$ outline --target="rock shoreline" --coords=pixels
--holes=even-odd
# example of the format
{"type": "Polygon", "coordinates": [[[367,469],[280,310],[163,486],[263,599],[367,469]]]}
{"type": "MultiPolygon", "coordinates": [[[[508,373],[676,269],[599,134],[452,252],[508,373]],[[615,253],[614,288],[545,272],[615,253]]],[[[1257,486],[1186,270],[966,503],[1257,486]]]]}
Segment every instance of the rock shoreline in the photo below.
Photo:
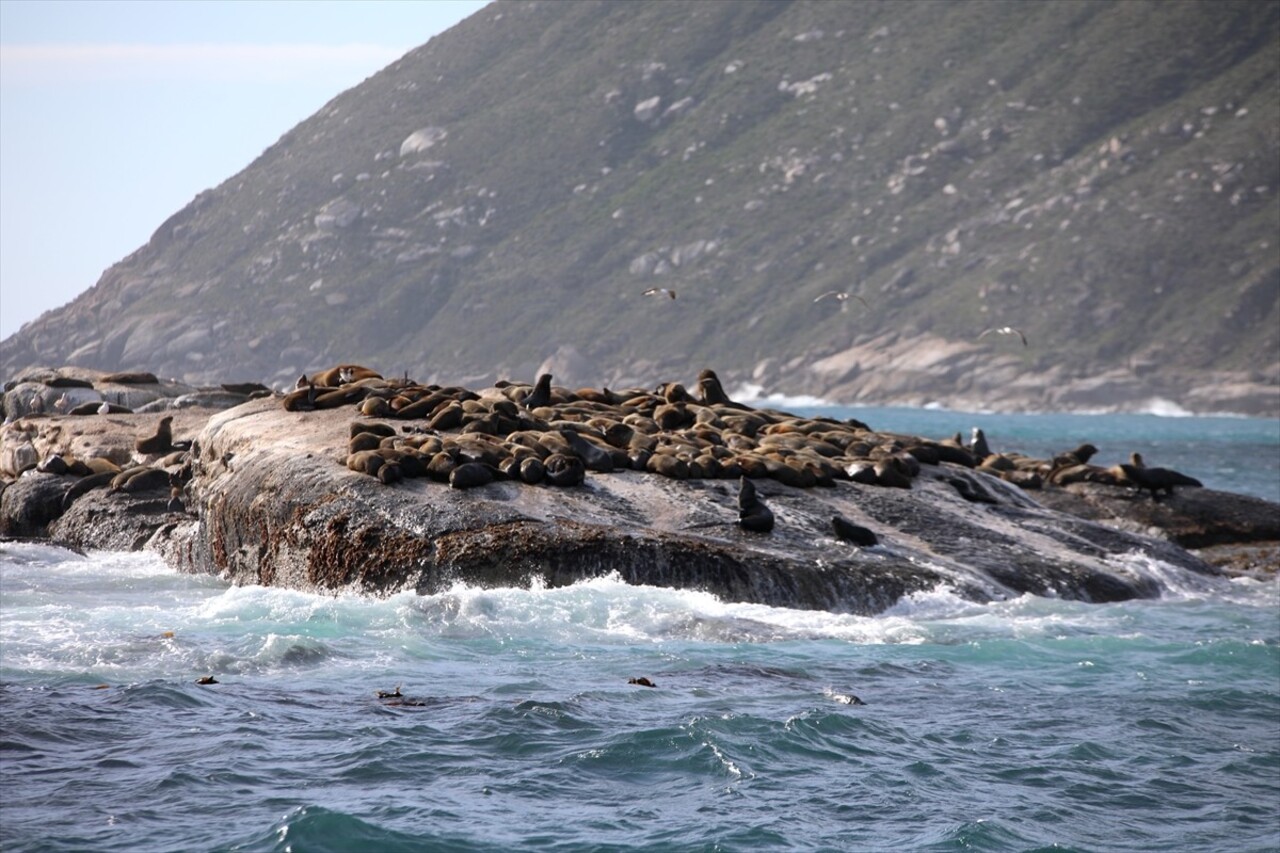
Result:
{"type": "MultiPolygon", "coordinates": [[[[380,594],[407,589],[429,594],[459,582],[484,586],[560,585],[613,572],[630,583],[708,590],[728,600],[869,614],[883,611],[904,595],[945,584],[977,602],[1028,592],[1101,602],[1159,595],[1152,560],[1206,575],[1221,571],[1186,547],[1229,547],[1280,541],[1280,512],[1267,501],[1198,488],[1181,488],[1158,501],[1120,486],[1090,481],[1020,489],[954,443],[874,432],[873,425],[808,419],[733,403],[714,385],[696,396],[669,382],[660,394],[552,387],[545,406],[525,406],[532,386],[507,383],[476,391],[330,373],[329,383],[282,395],[171,388],[167,400],[201,393],[209,405],[170,409],[174,445],[190,442],[190,450],[140,455],[135,442],[156,432],[159,414],[21,415],[0,429],[0,536],[36,537],[77,549],[152,550],[180,571],[218,574],[236,583],[380,594]],[[54,456],[64,460],[106,459],[123,468],[139,462],[168,472],[172,487],[93,489],[66,499],[80,477],[51,470],[54,456]],[[525,459],[577,454],[584,463],[580,486],[524,482],[512,460],[495,465],[481,451],[528,438],[525,459]],[[771,533],[755,533],[738,527],[738,491],[745,472],[777,519],[771,533]],[[411,471],[387,482],[351,467],[354,442],[370,442],[361,424],[380,424],[381,464],[411,471]],[[464,489],[440,468],[428,473],[425,448],[452,470],[468,463],[486,467],[489,482],[464,489]],[[836,515],[875,533],[879,544],[866,548],[841,539],[831,525],[836,515]],[[896,488],[870,478],[877,460],[890,481],[895,465],[909,472],[896,488]],[[623,437],[652,450],[641,462],[623,452],[623,437]],[[636,429],[605,431],[624,410],[636,429]],[[729,426],[759,427],[750,441],[729,426]],[[676,417],[663,428],[652,415],[676,417]]],[[[1224,565],[1247,566],[1236,550],[1224,565]]]]}

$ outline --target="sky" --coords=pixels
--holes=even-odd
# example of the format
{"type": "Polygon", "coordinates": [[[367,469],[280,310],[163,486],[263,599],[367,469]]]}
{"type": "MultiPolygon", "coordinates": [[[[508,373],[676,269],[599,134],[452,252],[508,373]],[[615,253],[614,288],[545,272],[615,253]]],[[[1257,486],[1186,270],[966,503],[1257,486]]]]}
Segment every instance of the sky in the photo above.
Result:
{"type": "Polygon", "coordinates": [[[484,6],[488,0],[0,0],[0,340],[44,312],[65,304],[95,284],[105,269],[145,244],[157,227],[201,192],[236,174],[289,130],[333,98],[484,6]]]}

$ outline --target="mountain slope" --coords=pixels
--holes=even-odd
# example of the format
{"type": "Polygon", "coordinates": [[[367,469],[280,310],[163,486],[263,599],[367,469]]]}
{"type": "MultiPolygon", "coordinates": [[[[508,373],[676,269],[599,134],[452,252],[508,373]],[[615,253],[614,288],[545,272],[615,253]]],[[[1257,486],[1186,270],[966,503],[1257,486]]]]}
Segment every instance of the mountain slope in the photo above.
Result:
{"type": "Polygon", "coordinates": [[[1157,396],[1193,408],[1280,413],[1280,4],[1247,2],[853,3],[711,1],[691,3],[496,3],[336,98],[221,186],[201,194],[81,297],[5,340],[0,365],[8,376],[33,363],[152,369],[197,381],[238,377],[289,383],[300,373],[349,359],[421,379],[530,378],[543,365],[568,384],[632,384],[713,366],[730,382],[851,402],[946,402],[991,407],[1140,408],[1157,396]],[[1013,335],[977,335],[1003,325],[1026,332],[1027,348],[1013,335]],[[677,300],[642,296],[650,286],[676,289],[677,300]],[[831,289],[858,297],[813,301],[831,289]]]}

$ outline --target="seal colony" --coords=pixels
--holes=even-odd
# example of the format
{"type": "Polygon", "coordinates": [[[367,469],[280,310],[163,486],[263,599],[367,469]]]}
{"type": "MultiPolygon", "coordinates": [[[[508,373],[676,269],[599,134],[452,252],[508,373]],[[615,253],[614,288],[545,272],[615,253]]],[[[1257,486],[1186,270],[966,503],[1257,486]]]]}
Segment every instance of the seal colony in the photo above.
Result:
{"type": "Polygon", "coordinates": [[[737,401],[711,369],[691,381],[621,389],[563,387],[549,374],[473,388],[422,383],[350,363],[301,376],[298,387],[239,404],[79,417],[42,413],[21,416],[0,429],[0,536],[40,536],[73,547],[155,551],[180,570],[219,574],[235,582],[316,590],[436,592],[460,582],[489,587],[541,582],[556,586],[613,573],[628,583],[701,589],[734,601],[875,613],[907,594],[947,583],[975,601],[1022,591],[1107,601],[1156,594],[1159,585],[1124,561],[1135,550],[1193,571],[1210,571],[1198,557],[1147,532],[1154,529],[1208,544],[1280,537],[1263,501],[1172,483],[1172,499],[1163,486],[1134,493],[1096,463],[1096,448],[1083,444],[1040,460],[1004,451],[978,431],[971,440],[925,438],[872,428],[858,419],[804,416],[737,401]],[[1080,468],[1111,483],[1054,484],[1080,468]],[[1042,490],[1036,501],[1013,484],[1042,490]]]}
{"type": "Polygon", "coordinates": [[[730,400],[713,370],[699,374],[697,397],[679,383],[662,383],[654,389],[571,389],[551,385],[552,377],[545,373],[535,385],[505,381],[482,391],[385,379],[352,365],[364,376],[335,388],[312,381],[283,398],[284,409],[297,412],[343,406],[354,406],[361,416],[352,422],[346,467],[391,484],[407,477],[425,477],[464,490],[499,480],[516,480],[530,485],[581,486],[587,473],[608,474],[618,470],[640,471],[677,480],[700,479],[741,480],[743,528],[768,533],[773,519],[749,482],[764,477],[794,487],[832,486],[835,481],[852,479],[855,471],[869,484],[907,488],[919,469],[916,454],[934,460],[944,456],[973,468],[977,462],[964,448],[947,449],[926,439],[875,432],[859,421],[801,417],[771,409],[756,409],[730,400]],[[370,417],[415,421],[398,429],[370,417]]]}
{"type": "MultiPolygon", "coordinates": [[[[698,376],[696,395],[677,382],[620,390],[555,387],[551,374],[542,374],[534,385],[504,380],[478,392],[458,386],[422,385],[407,378],[387,379],[369,368],[345,363],[302,379],[281,402],[286,411],[297,412],[350,406],[359,413],[351,424],[346,467],[390,485],[407,478],[426,478],[464,490],[506,480],[532,485],[581,486],[588,472],[600,475],[630,469],[676,480],[726,479],[740,481],[740,527],[754,532],[769,533],[775,520],[750,481],[766,478],[796,488],[830,487],[840,480],[890,488],[910,489],[923,464],[951,463],[993,475],[1027,490],[1085,480],[1171,493],[1174,485],[1199,486],[1194,479],[1158,468],[1137,475],[1125,465],[1109,469],[1087,464],[1098,448],[1086,443],[1047,460],[992,452],[979,428],[968,446],[957,436],[942,441],[874,430],[857,419],[807,418],[768,408],[755,408],[730,400],[714,370],[704,369],[698,376]],[[410,421],[398,429],[383,420],[410,421]]],[[[997,502],[971,479],[949,478],[958,495],[972,502],[997,502]]],[[[837,535],[847,541],[874,541],[874,534],[853,533],[837,522],[837,535]]]]}
{"type": "MultiPolygon", "coordinates": [[[[727,481],[737,485],[737,519],[694,523],[686,528],[731,525],[756,536],[769,536],[778,522],[766,501],[778,490],[768,482],[801,489],[830,488],[843,481],[882,488],[912,490],[924,470],[971,504],[999,504],[1001,498],[979,477],[963,475],[961,468],[989,474],[1028,491],[1077,483],[1099,483],[1149,493],[1154,502],[1200,482],[1173,470],[1145,466],[1137,453],[1126,464],[1103,467],[1089,463],[1097,448],[1088,442],[1045,459],[992,451],[980,428],[966,444],[959,435],[939,440],[875,430],[859,420],[800,416],[770,408],[757,408],[732,400],[713,369],[701,370],[692,391],[677,381],[621,390],[559,387],[546,372],[533,383],[502,381],[482,390],[418,383],[406,376],[390,379],[361,364],[341,364],[300,377],[294,390],[281,394],[251,383],[222,386],[222,391],[240,400],[272,396],[290,413],[347,408],[352,411],[345,456],[334,461],[390,487],[408,479],[421,479],[464,491],[507,480],[535,487],[574,488],[589,484],[589,478],[627,470],[676,481],[727,481]]],[[[111,457],[49,452],[28,457],[23,466],[73,481],[60,487],[50,518],[69,512],[73,504],[94,490],[125,496],[157,494],[157,505],[174,520],[198,511],[188,491],[199,451],[190,438],[175,437],[174,415],[165,413],[111,457]]],[[[884,534],[828,515],[827,536],[860,547],[873,547],[884,534]]],[[[49,414],[32,412],[9,425],[10,431],[30,430],[49,414]]],[[[151,374],[112,375],[114,381],[146,382],[151,374]]]]}
{"type": "MultiPolygon", "coordinates": [[[[555,387],[552,374],[541,374],[534,384],[504,381],[477,392],[460,386],[422,385],[406,377],[390,379],[362,365],[342,364],[299,378],[296,388],[280,398],[284,410],[297,413],[346,407],[355,409],[344,466],[390,486],[409,478],[425,478],[459,490],[478,488],[496,481],[516,481],[532,486],[579,487],[592,475],[631,470],[676,480],[733,480],[739,482],[739,528],[756,533],[770,533],[775,519],[752,480],[770,480],[795,488],[832,487],[838,480],[909,491],[924,464],[950,463],[996,476],[1026,490],[1078,482],[1095,482],[1149,491],[1154,501],[1177,486],[1200,486],[1197,480],[1165,468],[1146,468],[1136,453],[1130,463],[1106,468],[1088,464],[1097,448],[1087,442],[1050,460],[991,451],[980,428],[967,445],[959,437],[937,440],[874,430],[858,419],[808,418],[769,408],[755,408],[731,400],[713,369],[699,372],[695,395],[678,382],[621,390],[555,387]]],[[[83,478],[63,494],[62,510],[96,487],[126,493],[168,489],[170,513],[184,512],[184,488],[191,478],[190,441],[174,441],[169,415],[160,418],[153,432],[136,438],[134,464],[121,465],[102,458],[67,459],[54,455],[39,461],[37,471],[83,478]]],[[[836,538],[865,547],[877,543],[876,534],[838,518],[831,523],[836,538]]],[[[976,480],[952,476],[945,479],[967,502],[997,503],[976,480]]],[[[262,386],[234,388],[264,397],[262,386]]]]}

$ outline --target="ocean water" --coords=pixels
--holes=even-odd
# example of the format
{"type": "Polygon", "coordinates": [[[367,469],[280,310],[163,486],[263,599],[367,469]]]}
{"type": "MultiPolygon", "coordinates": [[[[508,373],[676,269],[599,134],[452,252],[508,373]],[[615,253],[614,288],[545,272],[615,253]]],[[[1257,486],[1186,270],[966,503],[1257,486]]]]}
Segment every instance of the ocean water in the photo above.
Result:
{"type": "MultiPolygon", "coordinates": [[[[942,589],[911,597],[875,618],[729,603],[703,593],[631,586],[609,577],[556,589],[454,589],[436,596],[324,596],[176,574],[151,554],[73,553],[33,543],[0,543],[0,851],[774,851],[778,850],[1061,851],[1274,851],[1280,848],[1280,579],[1208,579],[1148,560],[1143,566],[1165,589],[1160,599],[1100,605],[1023,596],[979,606],[942,589]]],[[[1241,476],[1260,452],[1280,453],[1263,422],[1259,438],[1204,438],[1220,419],[1160,419],[1114,438],[1118,459],[1133,450],[1204,479],[1241,476]],[[1174,461],[1181,439],[1155,429],[1202,420],[1200,446],[1185,458],[1225,460],[1199,470],[1174,461]]],[[[940,436],[976,425],[893,424],[890,411],[856,410],[875,427],[940,436]]],[[[1093,418],[1078,440],[1063,434],[1041,436],[1060,450],[1088,439],[1109,451],[1112,418],[1093,418]]],[[[1011,422],[980,416],[990,441],[1035,452],[1011,422]]]]}

